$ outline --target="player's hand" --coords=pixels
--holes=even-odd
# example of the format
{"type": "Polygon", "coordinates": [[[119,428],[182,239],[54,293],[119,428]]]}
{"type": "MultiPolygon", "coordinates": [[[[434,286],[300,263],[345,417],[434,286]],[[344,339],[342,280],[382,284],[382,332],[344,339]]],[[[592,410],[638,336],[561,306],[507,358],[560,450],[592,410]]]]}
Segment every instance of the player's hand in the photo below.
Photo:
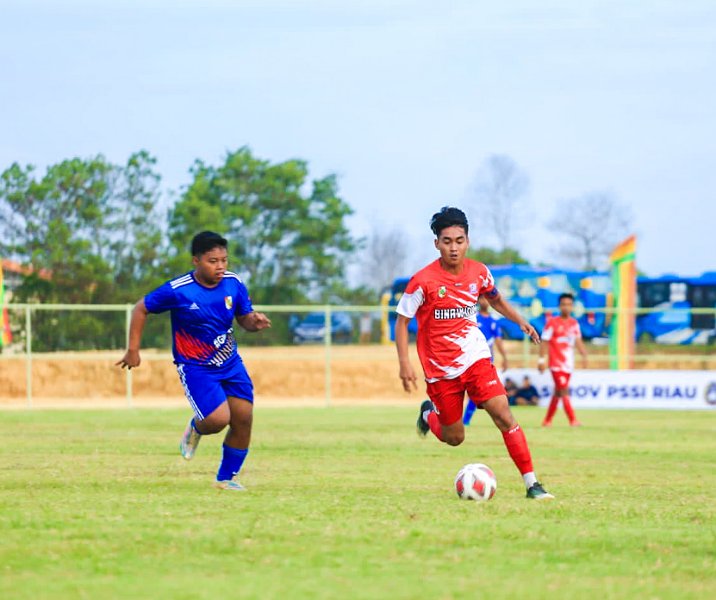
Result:
{"type": "Polygon", "coordinates": [[[523,333],[529,337],[534,344],[540,344],[541,340],[539,334],[533,326],[526,322],[524,322],[520,328],[523,333]]]}
{"type": "Polygon", "coordinates": [[[417,390],[417,378],[411,364],[406,365],[401,365],[400,370],[399,376],[402,382],[403,387],[406,392],[410,392],[413,390],[417,390]]]}
{"type": "Polygon", "coordinates": [[[272,327],[271,326],[271,322],[269,318],[265,314],[256,312],[254,314],[254,323],[257,331],[272,327]]]}
{"type": "Polygon", "coordinates": [[[538,363],[538,364],[537,368],[540,373],[542,373],[546,370],[546,366],[545,363],[541,362],[543,363],[538,363]]]}
{"type": "Polygon", "coordinates": [[[115,362],[115,366],[120,366],[123,370],[126,366],[130,370],[134,367],[138,367],[141,363],[140,355],[138,350],[127,350],[127,351],[121,360],[116,363],[115,362]]]}

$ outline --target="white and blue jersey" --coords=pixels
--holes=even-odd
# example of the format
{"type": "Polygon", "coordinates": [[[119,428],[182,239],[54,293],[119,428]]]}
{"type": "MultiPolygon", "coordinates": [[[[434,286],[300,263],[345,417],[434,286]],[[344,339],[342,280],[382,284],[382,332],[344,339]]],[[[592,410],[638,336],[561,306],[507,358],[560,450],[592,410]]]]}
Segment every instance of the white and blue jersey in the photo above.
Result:
{"type": "Polygon", "coordinates": [[[218,285],[211,288],[201,285],[191,272],[167,282],[144,297],[146,309],[151,313],[171,312],[174,362],[178,364],[187,364],[220,367],[232,361],[238,356],[237,346],[234,334],[233,321],[235,317],[251,313],[253,309],[247,288],[235,273],[227,271],[218,285]]]}
{"type": "Polygon", "coordinates": [[[218,285],[212,288],[201,285],[191,272],[167,282],[144,297],[146,309],[151,313],[171,312],[174,361],[187,398],[198,418],[203,419],[210,414],[230,396],[253,402],[253,385],[238,352],[233,326],[234,317],[251,313],[253,309],[247,288],[235,273],[227,271],[218,285]]]}

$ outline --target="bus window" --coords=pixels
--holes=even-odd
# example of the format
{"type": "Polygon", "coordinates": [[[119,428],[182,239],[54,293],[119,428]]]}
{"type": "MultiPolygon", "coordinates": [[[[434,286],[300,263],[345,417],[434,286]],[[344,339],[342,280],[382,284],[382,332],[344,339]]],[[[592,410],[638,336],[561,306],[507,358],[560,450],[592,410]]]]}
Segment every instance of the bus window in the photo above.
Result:
{"type": "MultiPolygon", "coordinates": [[[[716,285],[690,285],[688,292],[689,302],[693,308],[705,308],[716,309],[716,285]]],[[[694,329],[716,329],[716,318],[714,313],[708,314],[692,314],[690,326],[694,329]]]]}

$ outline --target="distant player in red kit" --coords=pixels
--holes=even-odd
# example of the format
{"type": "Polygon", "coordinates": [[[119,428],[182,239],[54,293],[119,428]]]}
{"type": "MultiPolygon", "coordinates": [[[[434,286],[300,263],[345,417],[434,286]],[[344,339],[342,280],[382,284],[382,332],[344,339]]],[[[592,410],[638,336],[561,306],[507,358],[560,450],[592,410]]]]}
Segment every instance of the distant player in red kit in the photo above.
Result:
{"type": "Polygon", "coordinates": [[[418,433],[425,436],[429,430],[441,441],[453,446],[461,445],[465,436],[462,414],[465,392],[479,406],[485,409],[501,432],[508,452],[522,475],[527,491],[527,498],[539,500],[553,498],[537,480],[525,436],[510,410],[504,388],[492,363],[490,348],[477,323],[478,299],[483,295],[495,310],[519,325],[522,331],[536,343],[540,341],[538,333],[500,294],[495,286],[493,276],[485,265],[465,257],[469,244],[467,218],[460,209],[445,207],[432,217],[430,225],[436,237],[435,246],[440,253],[440,258],[419,271],[411,278],[397,307],[395,336],[400,366],[399,376],[406,391],[417,388],[417,378],[409,359],[408,323],[415,316],[418,322],[417,349],[427,384],[428,399],[422,403],[417,422],[418,433]]]}
{"type": "Polygon", "coordinates": [[[559,298],[559,316],[552,317],[547,320],[542,336],[542,340],[549,343],[541,346],[539,351],[538,368],[541,373],[546,369],[545,353],[548,348],[549,354],[548,362],[554,380],[555,390],[542,425],[549,428],[556,412],[561,398],[571,427],[581,425],[577,420],[569,396],[569,381],[574,368],[574,347],[576,346],[583,359],[585,368],[587,363],[587,355],[578,321],[571,316],[574,300],[572,294],[564,293],[559,298]]]}

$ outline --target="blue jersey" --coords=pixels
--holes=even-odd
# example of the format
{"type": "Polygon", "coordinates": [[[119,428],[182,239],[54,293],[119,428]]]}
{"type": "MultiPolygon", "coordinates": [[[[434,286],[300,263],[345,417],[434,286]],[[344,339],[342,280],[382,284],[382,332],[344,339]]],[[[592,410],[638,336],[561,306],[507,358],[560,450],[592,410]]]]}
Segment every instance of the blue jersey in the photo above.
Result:
{"type": "Polygon", "coordinates": [[[187,364],[221,366],[238,359],[237,346],[233,331],[233,317],[251,313],[253,309],[247,288],[235,273],[227,271],[218,285],[212,288],[205,287],[199,283],[191,272],[167,282],[144,297],[146,309],[153,314],[171,310],[174,361],[178,364],[187,364]]]}
{"type": "Polygon", "coordinates": [[[502,334],[501,330],[496,319],[490,315],[486,316],[479,312],[477,313],[477,323],[480,330],[483,334],[490,348],[491,352],[496,338],[501,338],[502,334]]]}

